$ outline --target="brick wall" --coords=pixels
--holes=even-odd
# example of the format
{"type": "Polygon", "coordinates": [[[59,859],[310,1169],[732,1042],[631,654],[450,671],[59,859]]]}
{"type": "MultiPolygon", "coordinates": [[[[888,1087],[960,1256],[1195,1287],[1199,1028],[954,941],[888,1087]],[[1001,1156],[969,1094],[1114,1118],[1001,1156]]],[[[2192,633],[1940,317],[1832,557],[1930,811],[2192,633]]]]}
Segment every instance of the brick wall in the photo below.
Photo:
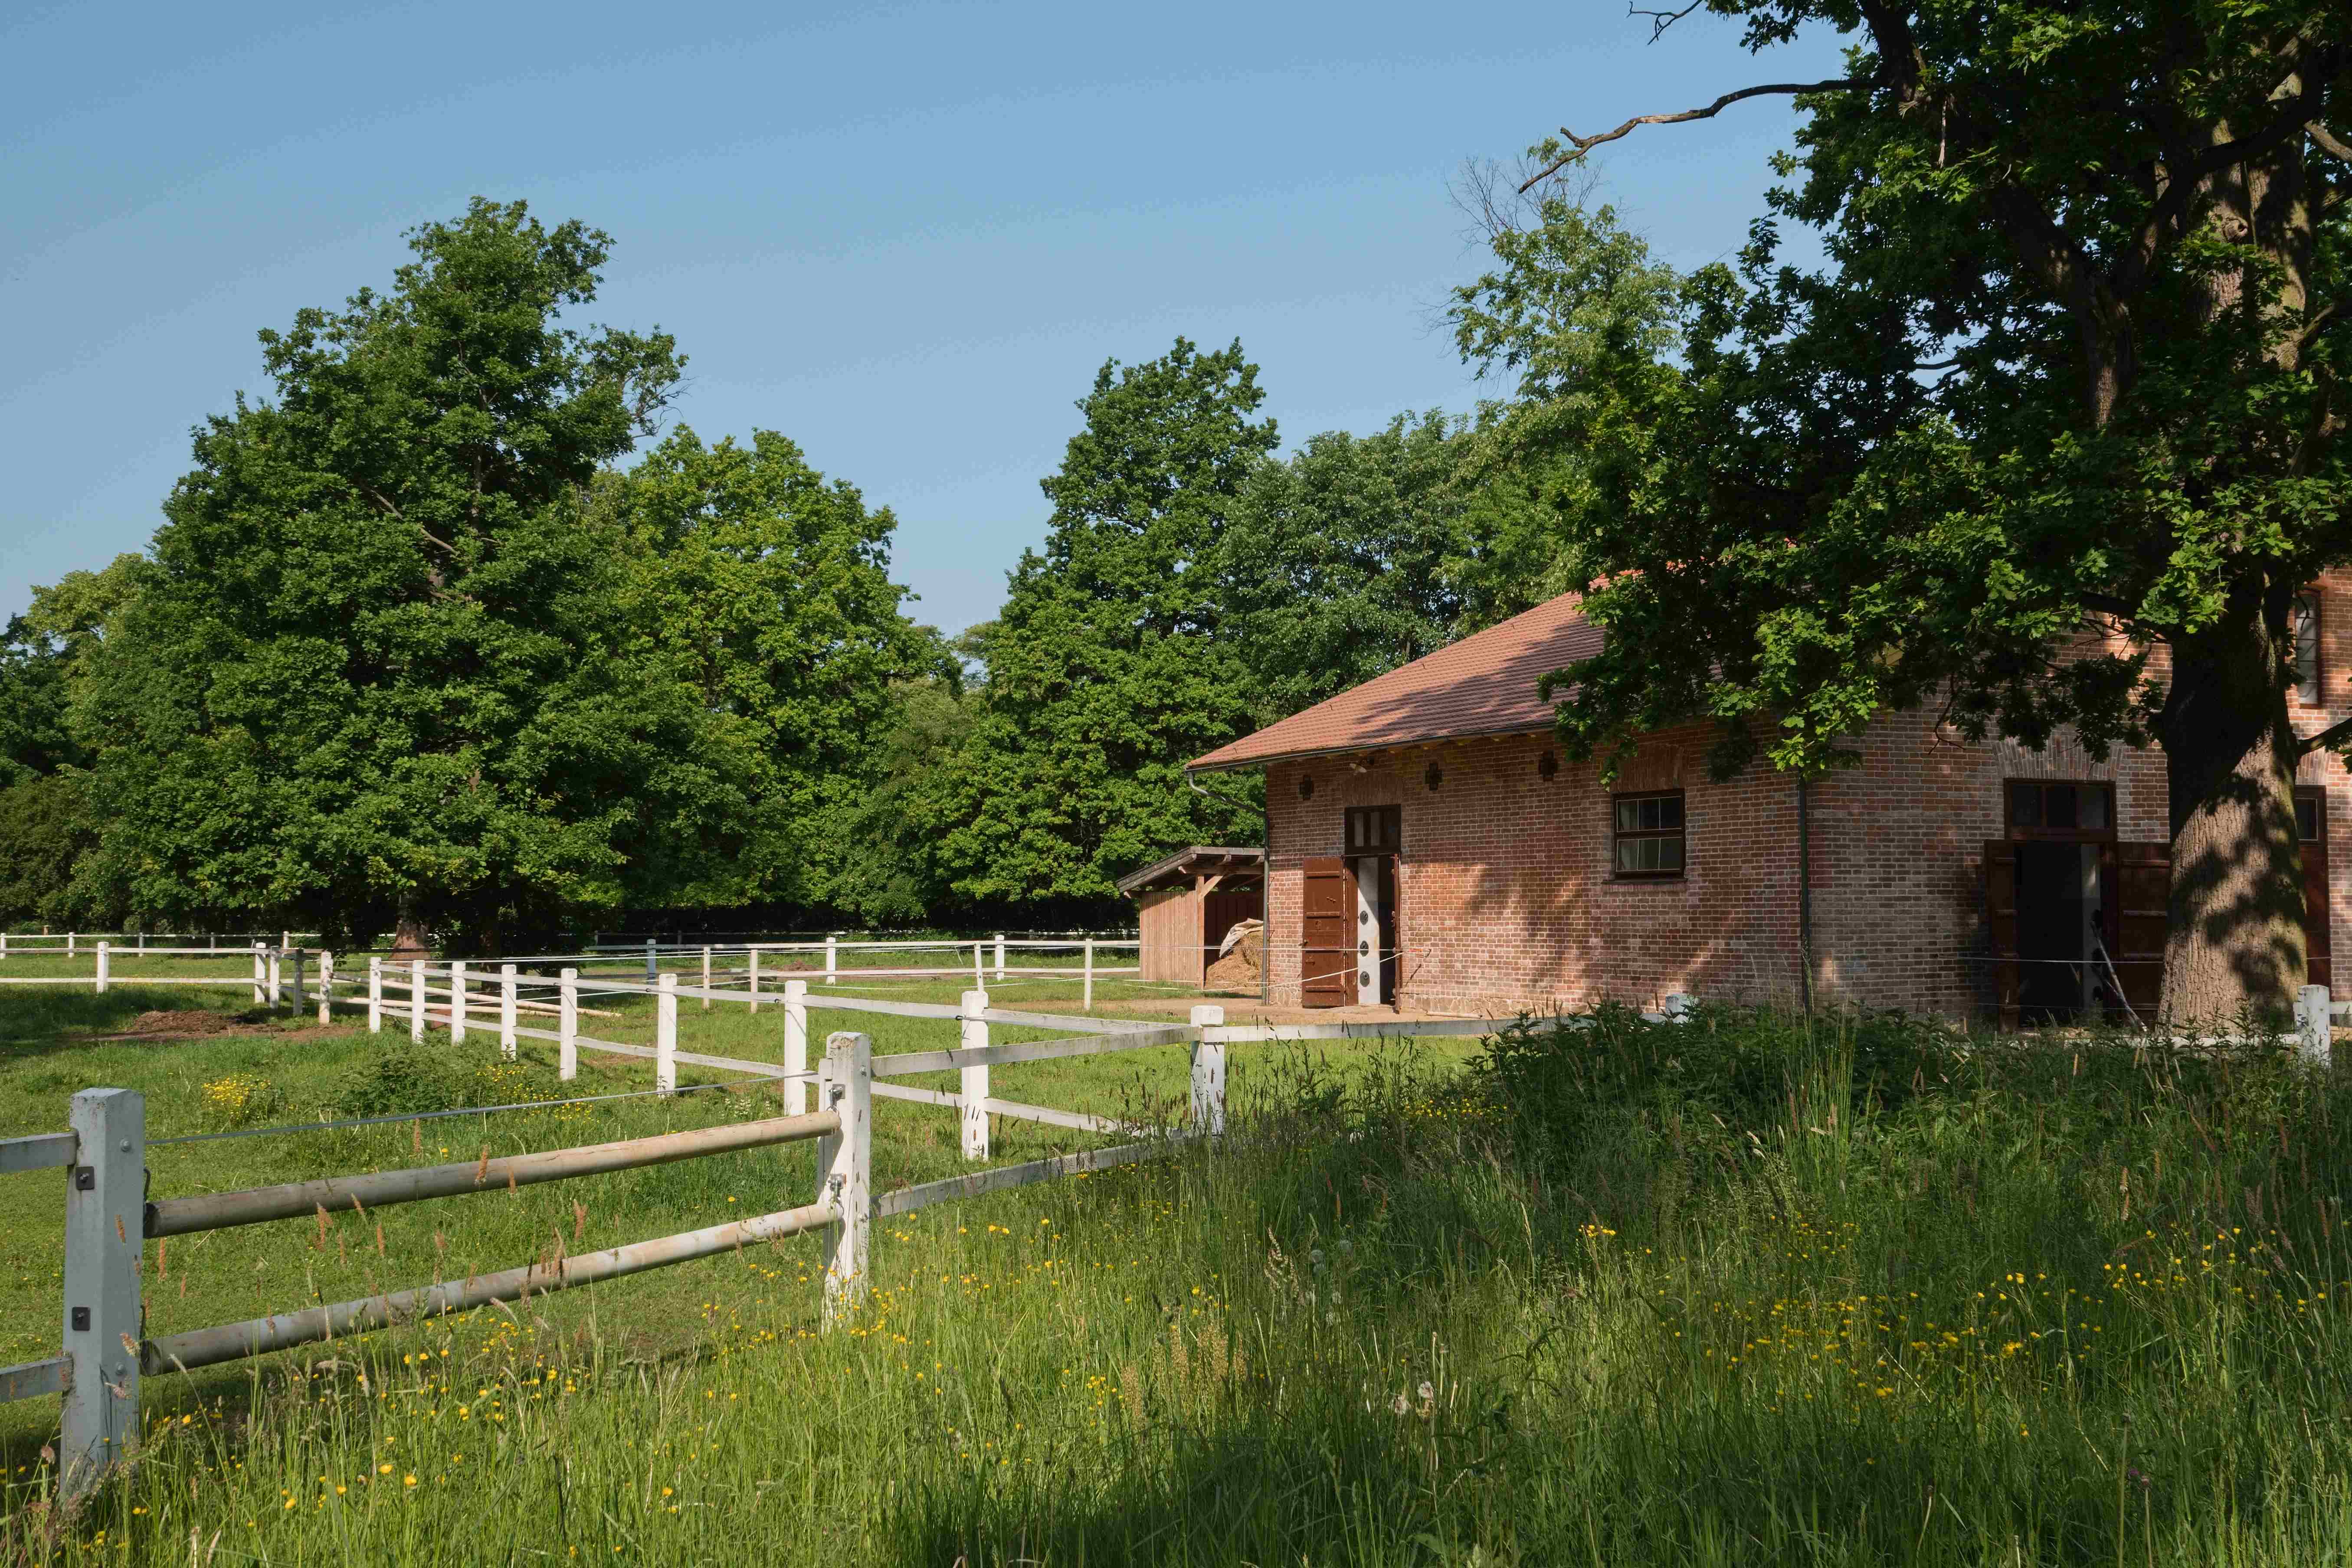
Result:
{"type": "MultiPolygon", "coordinates": [[[[1595,765],[1563,763],[1546,779],[1538,765],[1552,743],[1544,736],[1489,738],[1272,765],[1267,779],[1269,997],[1279,1005],[1298,1003],[1301,868],[1307,857],[1341,854],[1343,812],[1351,805],[1401,805],[1400,921],[1403,1003],[1437,1011],[1583,1005],[1606,998],[1651,1005],[1672,991],[1751,1001],[1794,999],[1800,984],[1795,786],[1791,777],[1759,767],[1725,784],[1706,778],[1702,728],[1652,737],[1616,787],[1685,791],[1687,869],[1680,880],[1612,880],[1610,806],[1595,765]],[[1443,771],[1434,791],[1424,781],[1432,763],[1443,771]]],[[[2160,752],[2119,750],[2100,763],[2063,739],[2039,753],[2008,742],[1969,743],[1924,711],[1882,715],[1857,742],[1863,763],[1811,786],[1815,995],[1823,999],[1967,1016],[1991,1001],[1983,910],[1983,844],[2005,833],[2002,782],[2010,777],[2113,782],[2120,839],[2164,843],[2169,837],[2165,763],[2160,752]]],[[[2326,785],[2338,996],[2352,993],[2352,786],[2340,758],[2305,758],[2300,781],[2326,785]]],[[[2322,704],[2291,710],[2305,734],[2352,712],[2352,595],[2331,592],[2322,614],[2322,704]]]]}

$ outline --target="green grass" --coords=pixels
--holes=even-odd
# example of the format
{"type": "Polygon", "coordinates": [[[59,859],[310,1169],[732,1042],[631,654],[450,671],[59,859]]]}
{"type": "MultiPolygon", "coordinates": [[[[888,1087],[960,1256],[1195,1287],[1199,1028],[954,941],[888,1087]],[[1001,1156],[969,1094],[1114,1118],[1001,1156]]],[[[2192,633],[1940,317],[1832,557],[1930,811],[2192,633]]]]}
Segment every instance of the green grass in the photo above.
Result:
{"type": "MultiPolygon", "coordinates": [[[[2340,1205],[2352,1147],[2352,1090],[2273,1057],[2159,1055],[2112,1040],[1996,1044],[1895,1017],[1824,1027],[1726,1011],[1677,1029],[1605,1013],[1588,1030],[1507,1039],[1477,1060],[1422,1047],[1236,1053],[1234,1135],[1168,1161],[935,1208],[878,1227],[869,1309],[847,1332],[818,1335],[813,1239],[145,1387],[154,1426],[133,1472],[68,1521],[41,1504],[45,1401],[6,1410],[1,1560],[238,1563],[2314,1563],[2352,1561],[2352,1331],[2340,1205]]],[[[152,1332],[521,1259],[554,1240],[593,1247],[806,1199],[808,1152],[789,1149],[383,1212],[383,1252],[371,1221],[254,1226],[146,1255],[152,1332]]],[[[8,997],[0,1089],[7,1131],[51,1125],[66,1089],[103,1079],[148,1089],[157,1136],[199,1120],[199,1085],[237,1071],[269,1078],[294,1108],[315,1109],[383,1044],[310,1029],[135,1047],[81,1044],[113,997],[48,998],[34,1022],[8,997]]],[[[158,1194],[409,1161],[406,1131],[223,1142],[157,1152],[158,1194]]],[[[551,1145],[764,1110],[756,1096],[435,1122],[429,1152],[551,1145]]],[[[999,1095],[1110,1110],[1181,1094],[1178,1051],[999,1069],[999,1095]]],[[[55,1342],[53,1181],[26,1176],[8,1235],[10,1360],[55,1342]]],[[[877,1178],[913,1181],[958,1168],[950,1112],[883,1105],[877,1178]]],[[[937,1043],[946,1026],[871,1018],[878,1051],[937,1043]]],[[[688,1008],[685,1045],[772,1025],[688,1008]]],[[[643,1084],[646,1064],[588,1068],[583,1088],[643,1084]]],[[[1008,1124],[998,1152],[1014,1158],[1049,1141],[1008,1124]]],[[[439,1047],[443,1065],[470,1073],[491,1053],[439,1047]]]]}

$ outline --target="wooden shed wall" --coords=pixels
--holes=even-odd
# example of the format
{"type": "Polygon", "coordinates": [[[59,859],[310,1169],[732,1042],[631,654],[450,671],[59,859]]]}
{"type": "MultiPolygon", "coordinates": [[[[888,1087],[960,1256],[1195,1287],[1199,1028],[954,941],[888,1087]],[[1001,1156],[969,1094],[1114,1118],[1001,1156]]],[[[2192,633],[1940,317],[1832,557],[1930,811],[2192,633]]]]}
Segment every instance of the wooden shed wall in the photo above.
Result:
{"type": "Polygon", "coordinates": [[[1201,924],[1202,900],[1190,888],[1170,888],[1149,891],[1139,897],[1140,979],[1201,984],[1206,977],[1201,924]]]}

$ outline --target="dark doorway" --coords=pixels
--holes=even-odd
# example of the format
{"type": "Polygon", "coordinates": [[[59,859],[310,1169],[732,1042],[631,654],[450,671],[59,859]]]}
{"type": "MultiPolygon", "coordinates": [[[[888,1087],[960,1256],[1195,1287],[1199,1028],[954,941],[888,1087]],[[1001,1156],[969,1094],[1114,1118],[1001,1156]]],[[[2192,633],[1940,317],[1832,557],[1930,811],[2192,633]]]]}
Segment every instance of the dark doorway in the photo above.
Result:
{"type": "Polygon", "coordinates": [[[1352,872],[1357,895],[1355,1001],[1398,1006],[1400,980],[1397,858],[1401,848],[1401,806],[1349,808],[1345,820],[1348,864],[1352,872]]]}
{"type": "Polygon", "coordinates": [[[2019,996],[2021,1021],[2027,1025],[2074,1020],[2097,1011],[2102,989],[2097,942],[2101,933],[2100,868],[2097,847],[2088,844],[2029,842],[2017,845],[2017,895],[2019,996]]]}

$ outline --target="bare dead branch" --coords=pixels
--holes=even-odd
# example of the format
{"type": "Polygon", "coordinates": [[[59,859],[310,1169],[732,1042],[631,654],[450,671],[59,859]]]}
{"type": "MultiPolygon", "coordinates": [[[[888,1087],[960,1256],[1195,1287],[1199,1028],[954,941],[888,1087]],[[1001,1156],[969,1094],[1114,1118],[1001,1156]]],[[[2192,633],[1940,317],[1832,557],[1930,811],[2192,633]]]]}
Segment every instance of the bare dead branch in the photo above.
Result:
{"type": "Polygon", "coordinates": [[[1680,9],[1672,11],[1644,8],[1632,4],[1629,0],[1629,16],[1650,18],[1653,23],[1652,43],[1655,42],[1675,23],[1700,8],[1706,0],[1693,0],[1680,9]]]}
{"type": "Polygon", "coordinates": [[[1622,138],[1642,125],[1679,123],[1711,118],[1731,104],[1759,96],[1867,89],[1874,84],[1868,79],[1839,79],[1816,82],[1761,84],[1727,93],[1706,106],[1673,113],[1652,114],[1633,117],[1613,130],[1588,137],[1579,135],[1562,127],[1561,133],[1574,147],[1574,151],[1556,158],[1518,187],[1523,193],[1584,157],[1593,147],[1622,138]]]}

